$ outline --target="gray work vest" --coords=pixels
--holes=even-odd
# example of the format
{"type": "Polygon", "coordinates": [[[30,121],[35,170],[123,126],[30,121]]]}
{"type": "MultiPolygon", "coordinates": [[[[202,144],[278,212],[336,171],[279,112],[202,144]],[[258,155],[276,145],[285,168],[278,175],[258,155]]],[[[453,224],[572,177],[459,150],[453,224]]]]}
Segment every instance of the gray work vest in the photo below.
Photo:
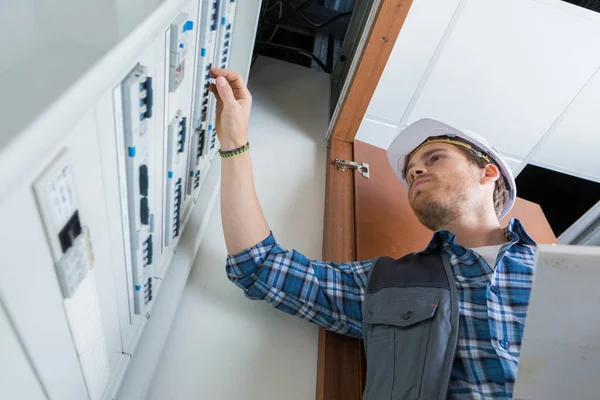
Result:
{"type": "Polygon", "coordinates": [[[445,255],[439,253],[423,252],[408,255],[398,260],[386,257],[377,258],[370,273],[363,305],[363,332],[367,362],[366,387],[363,400],[446,399],[447,391],[457,342],[459,321],[457,292],[451,267],[445,255]]]}

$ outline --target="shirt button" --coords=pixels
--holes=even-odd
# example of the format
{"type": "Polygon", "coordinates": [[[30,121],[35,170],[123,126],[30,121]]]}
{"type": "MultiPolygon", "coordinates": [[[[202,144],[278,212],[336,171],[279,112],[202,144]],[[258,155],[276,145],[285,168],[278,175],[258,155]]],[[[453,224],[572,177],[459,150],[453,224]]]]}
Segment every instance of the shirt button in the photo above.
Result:
{"type": "Polygon", "coordinates": [[[500,340],[499,342],[500,346],[506,350],[507,348],[508,350],[509,344],[506,340],[505,340],[500,340]]]}
{"type": "Polygon", "coordinates": [[[500,290],[499,289],[497,286],[491,286],[490,289],[494,294],[498,294],[500,290]]]}

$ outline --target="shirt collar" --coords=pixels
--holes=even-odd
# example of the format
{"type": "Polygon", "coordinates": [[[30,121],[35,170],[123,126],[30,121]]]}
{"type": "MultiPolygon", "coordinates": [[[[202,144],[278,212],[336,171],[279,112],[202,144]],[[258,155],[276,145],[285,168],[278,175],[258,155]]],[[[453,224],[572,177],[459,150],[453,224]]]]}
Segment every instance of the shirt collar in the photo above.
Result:
{"type": "MultiPolygon", "coordinates": [[[[508,241],[514,244],[536,246],[535,242],[527,233],[520,220],[516,218],[512,218],[505,229],[508,233],[508,241]]],[[[456,244],[456,235],[447,230],[441,230],[436,232],[435,232],[431,240],[425,250],[429,252],[442,249],[448,246],[452,246],[456,244]]]]}
{"type": "Polygon", "coordinates": [[[509,240],[517,244],[535,246],[537,245],[535,241],[529,236],[519,219],[513,217],[509,222],[507,229],[509,233],[509,240]]]}

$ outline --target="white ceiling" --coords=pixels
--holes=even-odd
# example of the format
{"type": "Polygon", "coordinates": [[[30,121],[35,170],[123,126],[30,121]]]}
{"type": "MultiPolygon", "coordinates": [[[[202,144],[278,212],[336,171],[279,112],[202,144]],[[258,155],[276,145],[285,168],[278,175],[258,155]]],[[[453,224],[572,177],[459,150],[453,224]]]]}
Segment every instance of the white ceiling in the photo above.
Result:
{"type": "Polygon", "coordinates": [[[507,156],[517,174],[529,161],[600,182],[600,163],[592,154],[594,148],[600,148],[600,136],[596,127],[600,126],[600,115],[594,108],[600,101],[600,74],[591,80],[600,63],[597,39],[600,35],[600,14],[556,0],[461,0],[415,0],[378,85],[356,138],[383,148],[388,146],[400,127],[424,117],[435,118],[459,128],[465,128],[486,137],[507,156]],[[564,151],[565,146],[573,142],[574,134],[586,157],[564,151]]]}

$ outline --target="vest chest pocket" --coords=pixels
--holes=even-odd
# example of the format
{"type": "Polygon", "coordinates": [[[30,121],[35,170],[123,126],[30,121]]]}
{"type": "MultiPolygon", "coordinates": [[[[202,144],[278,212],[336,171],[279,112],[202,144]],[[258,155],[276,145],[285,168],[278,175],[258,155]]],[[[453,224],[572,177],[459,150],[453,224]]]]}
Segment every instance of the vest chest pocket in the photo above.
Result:
{"type": "Polygon", "coordinates": [[[439,298],[432,296],[412,296],[408,297],[381,300],[367,305],[363,317],[365,328],[364,334],[367,360],[367,385],[364,400],[393,399],[391,400],[418,399],[420,392],[421,384],[432,320],[439,303],[439,298]]]}

